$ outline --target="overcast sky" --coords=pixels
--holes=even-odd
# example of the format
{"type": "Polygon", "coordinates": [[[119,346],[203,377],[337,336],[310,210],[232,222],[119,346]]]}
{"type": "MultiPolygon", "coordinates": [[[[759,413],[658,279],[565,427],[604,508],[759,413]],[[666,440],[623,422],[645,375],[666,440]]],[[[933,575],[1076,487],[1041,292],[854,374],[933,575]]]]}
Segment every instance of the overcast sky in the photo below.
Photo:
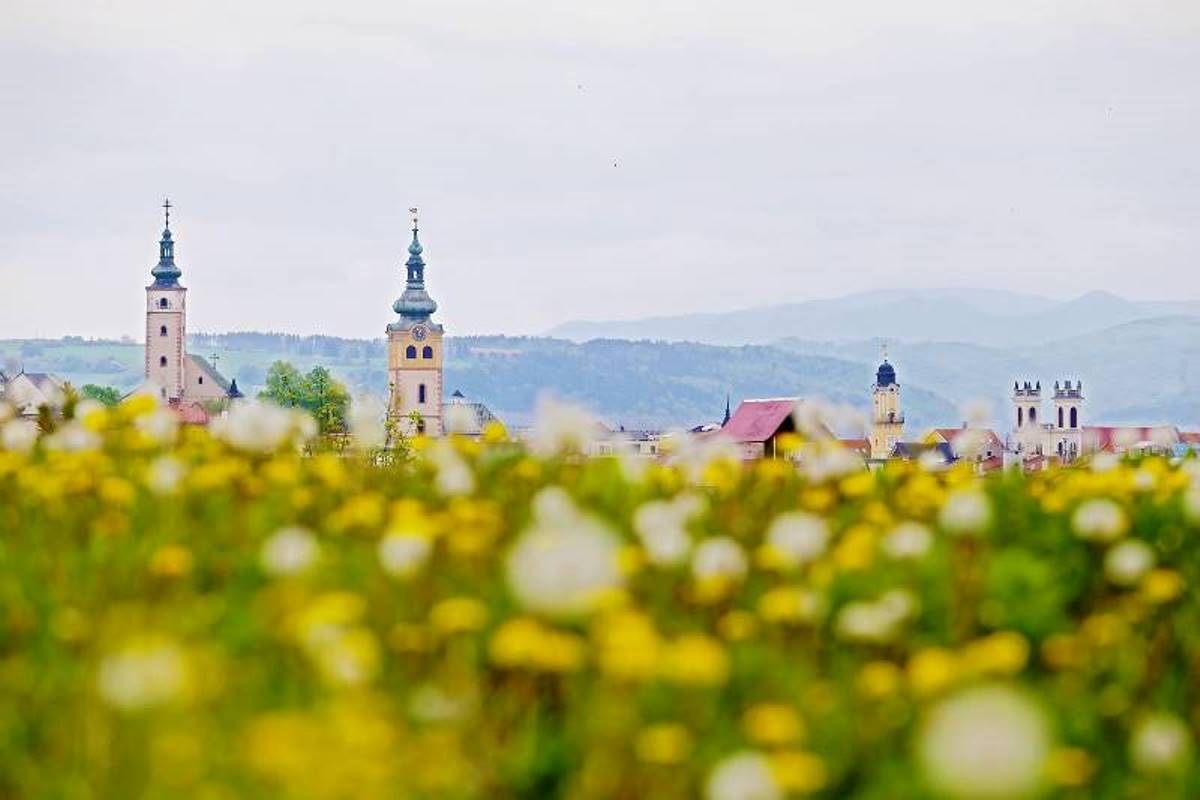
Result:
{"type": "Polygon", "coordinates": [[[192,330],[276,330],[356,336],[381,336],[401,287],[410,205],[420,206],[431,294],[450,333],[535,333],[571,318],[621,318],[802,300],[882,287],[979,286],[1066,297],[1100,288],[1135,298],[1200,297],[1200,4],[1196,0],[779,2],[605,0],[600,2],[214,0],[198,3],[3,0],[0,58],[0,336],[141,335],[143,290],[157,257],[162,197],[170,195],[192,330]]]}

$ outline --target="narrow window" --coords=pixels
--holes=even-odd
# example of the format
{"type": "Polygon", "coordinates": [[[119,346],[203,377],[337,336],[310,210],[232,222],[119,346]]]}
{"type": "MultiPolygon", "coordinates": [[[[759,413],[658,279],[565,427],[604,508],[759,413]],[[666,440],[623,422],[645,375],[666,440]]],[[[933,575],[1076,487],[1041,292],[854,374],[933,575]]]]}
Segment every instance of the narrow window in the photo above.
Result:
{"type": "Polygon", "coordinates": [[[1018,407],[1017,412],[1017,417],[1018,427],[1023,427],[1023,408],[1018,407]]]}
{"type": "Polygon", "coordinates": [[[406,350],[406,357],[410,359],[415,359],[417,356],[417,350],[415,346],[409,345],[406,350]]]}
{"type": "Polygon", "coordinates": [[[167,365],[167,358],[164,356],[160,356],[159,363],[160,367],[166,367],[167,365]]]}
{"type": "Polygon", "coordinates": [[[424,346],[422,356],[425,359],[433,359],[433,350],[431,346],[424,346]]]}
{"type": "Polygon", "coordinates": [[[160,337],[164,337],[168,335],[167,328],[165,325],[164,326],[160,326],[160,337]]]}
{"type": "Polygon", "coordinates": [[[198,384],[202,384],[201,385],[204,383],[203,376],[199,376],[198,379],[198,384]]]}
{"type": "Polygon", "coordinates": [[[420,384],[418,388],[418,400],[419,404],[424,404],[426,401],[426,384],[420,384]]]}
{"type": "Polygon", "coordinates": [[[1078,409],[1073,407],[1070,411],[1070,427],[1073,429],[1078,427],[1078,409]]]}
{"type": "Polygon", "coordinates": [[[1064,427],[1064,409],[1060,406],[1058,409],[1058,427],[1060,428],[1064,427]]]}
{"type": "Polygon", "coordinates": [[[164,309],[168,307],[168,300],[164,297],[165,298],[160,298],[159,303],[159,307],[164,309]]]}
{"type": "Polygon", "coordinates": [[[1028,418],[1031,425],[1036,423],[1037,419],[1036,407],[1030,407],[1028,418]]]}

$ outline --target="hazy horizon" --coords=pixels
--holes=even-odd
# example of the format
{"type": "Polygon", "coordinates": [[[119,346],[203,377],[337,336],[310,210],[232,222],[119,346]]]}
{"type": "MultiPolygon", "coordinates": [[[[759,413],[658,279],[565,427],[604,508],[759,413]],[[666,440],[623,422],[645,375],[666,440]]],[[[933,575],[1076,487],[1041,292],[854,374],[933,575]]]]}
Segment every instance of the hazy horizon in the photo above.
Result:
{"type": "Polygon", "coordinates": [[[875,289],[986,288],[1068,299],[1097,289],[1135,300],[1199,298],[1200,94],[1200,5],[1180,1],[958,4],[948,0],[808,6],[773,0],[736,13],[716,2],[568,6],[526,0],[501,6],[470,0],[437,3],[220,2],[171,8],[139,0],[97,6],[17,0],[0,31],[1,98],[11,113],[0,133],[0,337],[141,335],[144,287],[157,257],[162,198],[169,195],[192,331],[263,330],[373,338],[381,336],[401,287],[410,205],[420,206],[430,289],[449,334],[539,334],[568,320],[620,320],[824,299],[875,289]]]}

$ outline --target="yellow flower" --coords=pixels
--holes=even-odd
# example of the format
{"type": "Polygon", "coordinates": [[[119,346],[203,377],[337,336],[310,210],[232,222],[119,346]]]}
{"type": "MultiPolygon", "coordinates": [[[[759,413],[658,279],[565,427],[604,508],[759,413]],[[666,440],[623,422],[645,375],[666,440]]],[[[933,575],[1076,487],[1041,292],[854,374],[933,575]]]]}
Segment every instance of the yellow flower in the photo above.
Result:
{"type": "Polygon", "coordinates": [[[828,784],[828,772],[824,762],[820,757],[810,752],[789,750],[774,753],[768,756],[771,771],[779,787],[785,791],[800,794],[806,794],[819,791],[828,784]]]}
{"type": "Polygon", "coordinates": [[[767,622],[781,624],[795,624],[812,623],[818,618],[822,610],[822,598],[814,592],[799,586],[784,586],[769,590],[760,597],[758,604],[759,615],[767,622]]]}
{"type": "Polygon", "coordinates": [[[874,561],[875,549],[875,532],[867,525],[856,525],[847,531],[840,542],[834,550],[832,556],[834,564],[843,571],[860,571],[869,568],[874,561]]]}
{"type": "Polygon", "coordinates": [[[162,577],[178,577],[190,573],[193,563],[193,556],[189,549],[180,545],[173,544],[161,547],[152,555],[150,563],[150,571],[155,575],[162,577]]]}
{"type": "Polygon", "coordinates": [[[854,499],[867,496],[871,492],[875,485],[876,477],[874,473],[868,472],[859,472],[845,478],[841,481],[840,488],[843,496],[854,499]]]}
{"type": "Polygon", "coordinates": [[[723,685],[728,678],[730,669],[729,657],[720,643],[710,637],[700,634],[683,635],[669,643],[664,650],[661,665],[662,675],[667,681],[691,687],[711,687],[723,685]]]}
{"type": "Polygon", "coordinates": [[[132,504],[136,496],[136,490],[131,483],[123,479],[115,477],[106,477],[100,482],[99,491],[100,498],[106,503],[121,507],[127,507],[132,504]]]}
{"type": "Polygon", "coordinates": [[[884,699],[897,693],[900,689],[902,677],[900,669],[889,661],[873,661],[864,665],[857,676],[857,688],[862,695],[872,699],[884,699]]]}
{"type": "Polygon", "coordinates": [[[756,705],[747,710],[742,719],[742,726],[749,739],[756,744],[767,746],[776,746],[790,744],[803,738],[805,731],[803,722],[793,708],[783,704],[772,703],[756,705]]]}
{"type": "Polygon", "coordinates": [[[1025,638],[1018,633],[1005,630],[971,642],[963,648],[962,658],[968,668],[978,674],[1007,676],[1017,674],[1023,670],[1027,662],[1029,654],[1029,645],[1025,638]]]}
{"type": "Polygon", "coordinates": [[[718,620],[717,627],[718,631],[722,637],[731,642],[746,640],[754,634],[757,628],[757,621],[753,614],[744,611],[734,610],[725,614],[718,620]]]}
{"type": "Polygon", "coordinates": [[[650,764],[669,765],[682,763],[691,752],[692,740],[690,732],[682,725],[675,723],[660,723],[645,728],[638,735],[635,742],[635,751],[639,760],[650,764]]]}
{"type": "Polygon", "coordinates": [[[1058,748],[1050,752],[1045,768],[1046,774],[1050,781],[1056,785],[1075,788],[1086,785],[1093,777],[1097,768],[1096,760],[1084,750],[1077,748],[1058,748]]]}
{"type": "Polygon", "coordinates": [[[433,608],[430,614],[430,621],[434,628],[447,635],[481,630],[486,623],[489,615],[487,607],[477,599],[469,597],[453,597],[438,602],[433,608]]]}
{"type": "Polygon", "coordinates": [[[331,531],[340,532],[354,529],[374,532],[382,525],[384,516],[384,499],[380,495],[373,493],[353,495],[339,508],[332,513],[326,522],[331,531]]]}
{"type": "Polygon", "coordinates": [[[1165,604],[1178,598],[1186,587],[1185,582],[1178,572],[1164,568],[1151,570],[1143,579],[1141,585],[1141,596],[1150,603],[1157,604],[1165,604]]]}
{"type": "Polygon", "coordinates": [[[563,673],[578,670],[583,664],[585,656],[585,646],[582,638],[577,635],[552,629],[530,617],[519,617],[507,621],[498,628],[489,644],[489,655],[493,663],[505,668],[563,673]]]}
{"type": "Polygon", "coordinates": [[[432,637],[428,628],[422,625],[401,622],[394,625],[387,635],[387,642],[393,650],[403,653],[419,653],[428,652],[432,647],[432,637]]]}
{"type": "Polygon", "coordinates": [[[925,696],[942,692],[958,680],[961,669],[960,661],[954,653],[946,649],[937,647],[929,647],[919,651],[908,661],[907,670],[909,684],[915,694],[925,696]]]}
{"type": "Polygon", "coordinates": [[[596,644],[598,662],[602,673],[619,680],[648,680],[658,673],[661,641],[652,620],[643,613],[630,610],[619,610],[602,616],[594,626],[593,637],[596,644]]]}
{"type": "Polygon", "coordinates": [[[1075,668],[1081,666],[1086,660],[1088,656],[1087,646],[1081,637],[1068,634],[1055,634],[1044,640],[1041,647],[1042,659],[1052,668],[1062,670],[1075,668]]]}

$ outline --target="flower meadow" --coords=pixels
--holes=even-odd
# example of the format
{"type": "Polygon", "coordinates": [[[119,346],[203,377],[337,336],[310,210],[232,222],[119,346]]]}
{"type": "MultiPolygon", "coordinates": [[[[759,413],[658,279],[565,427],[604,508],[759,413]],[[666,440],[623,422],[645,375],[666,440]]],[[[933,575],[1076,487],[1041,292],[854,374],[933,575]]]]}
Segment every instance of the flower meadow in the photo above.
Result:
{"type": "Polygon", "coordinates": [[[136,398],[110,409],[82,405],[50,431],[0,417],[0,797],[111,798],[428,798],[525,797],[757,800],[790,797],[917,798],[1164,798],[1200,796],[1194,753],[1200,713],[1200,469],[1195,461],[1100,459],[1080,467],[976,476],[969,466],[938,470],[900,461],[871,473],[823,441],[783,443],[800,457],[742,464],[719,447],[681,443],[661,462],[578,456],[568,417],[549,421],[526,447],[494,425],[482,439],[415,440],[402,455],[318,446],[308,418],[254,402],[235,407],[209,430],[181,427],[149,398],[136,398]]]}

